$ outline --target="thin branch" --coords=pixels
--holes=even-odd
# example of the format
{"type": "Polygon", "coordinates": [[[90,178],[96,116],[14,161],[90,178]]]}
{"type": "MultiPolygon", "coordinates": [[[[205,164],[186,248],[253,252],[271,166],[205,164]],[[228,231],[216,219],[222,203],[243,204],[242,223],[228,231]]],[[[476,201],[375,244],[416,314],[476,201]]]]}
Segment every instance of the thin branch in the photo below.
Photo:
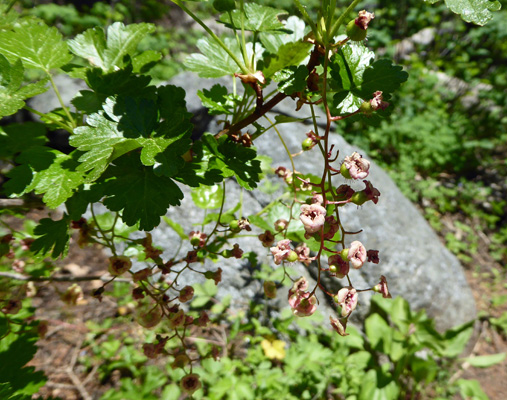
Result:
{"type": "MultiPolygon", "coordinates": [[[[0,272],[0,277],[4,277],[16,280],[24,281],[41,282],[77,282],[99,280],[105,282],[109,281],[113,278],[112,276],[104,275],[76,276],[72,275],[68,276],[48,277],[35,277],[18,274],[14,273],[6,272],[0,272]]],[[[122,278],[116,278],[115,280],[116,282],[129,283],[134,282],[130,279],[122,278]]]]}

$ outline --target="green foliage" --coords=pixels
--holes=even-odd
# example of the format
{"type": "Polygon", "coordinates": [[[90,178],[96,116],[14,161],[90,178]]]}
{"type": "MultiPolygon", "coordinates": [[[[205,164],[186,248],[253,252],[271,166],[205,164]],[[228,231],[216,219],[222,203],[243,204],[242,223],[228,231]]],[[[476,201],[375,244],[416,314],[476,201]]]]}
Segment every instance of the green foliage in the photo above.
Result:
{"type": "MultiPolygon", "coordinates": [[[[498,11],[501,6],[499,1],[493,0],[444,0],[448,8],[455,13],[459,14],[465,22],[471,22],[480,25],[485,25],[492,17],[491,11],[498,11]]],[[[432,4],[433,4],[439,0],[424,0],[432,4]]]]}

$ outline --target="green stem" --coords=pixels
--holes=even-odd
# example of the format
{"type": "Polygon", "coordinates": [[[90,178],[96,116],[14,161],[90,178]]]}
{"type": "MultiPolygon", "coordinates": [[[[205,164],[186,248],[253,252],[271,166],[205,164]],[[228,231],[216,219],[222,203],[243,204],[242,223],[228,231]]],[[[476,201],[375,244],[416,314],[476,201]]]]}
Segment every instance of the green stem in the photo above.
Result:
{"type": "Polygon", "coordinates": [[[170,0],[174,3],[180,7],[184,11],[202,27],[216,42],[233,60],[238,66],[244,74],[248,74],[249,72],[248,70],[228,47],[224,44],[222,40],[203,23],[203,21],[194,14],[179,0],[170,0]]]}
{"type": "Polygon", "coordinates": [[[320,42],[321,40],[319,32],[315,24],[310,17],[306,9],[299,1],[300,0],[294,0],[296,6],[303,17],[303,18],[310,26],[314,34],[317,41],[320,42]]]}
{"type": "Polygon", "coordinates": [[[340,27],[344,22],[345,18],[347,18],[348,15],[361,0],[353,0],[352,2],[338,19],[334,24],[329,33],[328,38],[332,39],[340,27]]]}
{"type": "MultiPolygon", "coordinates": [[[[55,93],[56,94],[60,104],[69,119],[69,122],[72,124],[71,127],[73,130],[77,125],[75,121],[70,113],[69,109],[65,105],[58,89],[51,74],[47,71],[51,84],[55,93]]],[[[70,133],[74,133],[71,130],[70,133]]]]}
{"type": "Polygon", "coordinates": [[[52,117],[38,111],[26,105],[23,108],[35,114],[48,119],[53,123],[59,126],[63,129],[67,131],[72,134],[73,132],[73,128],[63,123],[52,118],[52,117]]]}
{"type": "Polygon", "coordinates": [[[9,4],[4,12],[5,15],[9,13],[9,12],[17,1],[18,0],[12,0],[9,4]]]}

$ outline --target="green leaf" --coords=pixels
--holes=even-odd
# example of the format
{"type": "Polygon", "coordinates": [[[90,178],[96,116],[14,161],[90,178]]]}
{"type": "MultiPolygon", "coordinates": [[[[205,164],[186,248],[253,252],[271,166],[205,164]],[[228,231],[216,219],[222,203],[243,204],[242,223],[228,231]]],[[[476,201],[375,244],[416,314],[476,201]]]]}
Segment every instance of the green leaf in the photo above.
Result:
{"type": "Polygon", "coordinates": [[[464,359],[467,363],[474,367],[485,368],[500,363],[506,359],[507,353],[497,353],[497,354],[469,357],[464,359]]]}
{"type": "Polygon", "coordinates": [[[192,198],[194,202],[199,208],[206,209],[216,209],[220,207],[222,203],[223,197],[223,190],[221,185],[206,186],[202,185],[202,186],[193,189],[191,193],[192,198]]]}
{"type": "Polygon", "coordinates": [[[283,93],[290,95],[296,92],[302,91],[307,87],[308,69],[304,66],[301,65],[297,67],[293,66],[282,70],[275,73],[272,78],[276,82],[278,82],[278,90],[283,93]]]}
{"type": "Polygon", "coordinates": [[[260,38],[261,42],[267,51],[272,54],[277,54],[280,47],[285,44],[290,43],[300,42],[310,30],[310,28],[306,26],[303,20],[295,16],[290,16],[285,23],[285,28],[292,32],[284,34],[264,32],[260,34],[260,38]]]}
{"type": "Polygon", "coordinates": [[[217,140],[210,134],[205,134],[201,139],[202,143],[213,156],[210,159],[209,163],[221,171],[225,177],[235,176],[239,184],[249,191],[257,186],[261,172],[260,161],[256,159],[257,152],[252,148],[247,148],[240,145],[229,140],[228,137],[224,136],[217,140]]]}
{"type": "Polygon", "coordinates": [[[285,27],[278,18],[279,15],[287,15],[286,11],[276,9],[254,3],[244,3],[244,14],[239,10],[235,10],[230,14],[222,14],[219,22],[224,23],[227,27],[242,31],[242,21],[243,23],[243,29],[256,32],[272,32],[291,33],[291,31],[285,28],[285,27]]]}
{"type": "Polygon", "coordinates": [[[6,193],[20,195],[33,191],[37,194],[44,194],[43,200],[49,207],[54,209],[71,197],[73,193],[84,181],[82,172],[77,171],[78,164],[76,160],[77,156],[76,152],[67,155],[56,150],[41,146],[32,146],[18,156],[16,160],[20,165],[10,171],[8,175],[11,179],[5,184],[6,193]]]}
{"type": "Polygon", "coordinates": [[[177,185],[169,178],[155,175],[152,168],[143,166],[138,159],[137,155],[133,154],[124,156],[116,160],[115,165],[110,167],[108,173],[111,177],[105,186],[104,192],[107,196],[103,203],[112,211],[122,211],[122,219],[127,225],[131,226],[139,222],[140,230],[151,230],[160,223],[160,216],[165,215],[170,205],[179,205],[183,194],[177,185]]]}
{"type": "Polygon", "coordinates": [[[25,23],[15,26],[13,31],[0,31],[0,53],[4,55],[11,63],[15,63],[19,59],[21,59],[25,67],[32,68],[41,69],[48,72],[52,69],[61,67],[67,63],[72,59],[72,55],[68,52],[67,45],[63,40],[61,35],[55,27],[49,27],[42,22],[32,19],[29,23],[25,23]]]}
{"type": "Polygon", "coordinates": [[[178,235],[182,240],[187,240],[188,236],[185,232],[182,226],[168,217],[167,216],[163,216],[162,218],[178,235]]]}
{"type": "Polygon", "coordinates": [[[103,112],[98,113],[87,116],[87,122],[88,126],[79,127],[74,130],[74,134],[70,138],[69,143],[84,153],[78,160],[81,164],[78,168],[82,172],[90,171],[87,177],[87,181],[91,182],[99,178],[108,166],[110,161],[118,156],[136,148],[141,145],[133,139],[126,139],[118,130],[117,123],[104,117],[103,112]],[[116,154],[112,153],[117,150],[116,154]]]}
{"type": "Polygon", "coordinates": [[[146,73],[162,58],[162,54],[156,51],[152,50],[148,50],[136,56],[132,59],[133,73],[146,73]]]}
{"type": "Polygon", "coordinates": [[[365,69],[362,78],[362,82],[356,93],[357,95],[366,99],[370,99],[375,91],[382,91],[384,96],[392,93],[399,89],[400,85],[408,79],[408,73],[404,71],[402,67],[392,64],[391,60],[385,59],[376,61],[365,69]]]}
{"type": "Polygon", "coordinates": [[[460,379],[456,382],[460,390],[460,394],[461,394],[463,398],[467,399],[476,400],[489,400],[489,397],[484,392],[481,387],[480,383],[476,380],[471,379],[471,380],[460,379]]]}
{"type": "Polygon", "coordinates": [[[7,59],[0,54],[0,118],[6,116],[14,114],[25,105],[24,100],[44,92],[48,89],[46,86],[48,79],[42,80],[36,83],[26,85],[22,87],[21,86],[23,80],[24,70],[21,60],[19,59],[11,65],[7,59]]]}
{"type": "Polygon", "coordinates": [[[204,107],[208,109],[209,114],[214,115],[224,114],[229,115],[233,115],[233,110],[234,104],[233,95],[229,95],[226,87],[216,84],[209,90],[205,89],[202,91],[198,90],[197,94],[201,100],[204,107]]]}
{"type": "Polygon", "coordinates": [[[109,118],[117,123],[117,130],[126,138],[149,137],[153,132],[157,126],[158,120],[158,115],[155,100],[150,98],[125,96],[120,95],[115,98],[111,97],[107,98],[103,108],[109,118]]]}
{"type": "Polygon", "coordinates": [[[263,72],[266,78],[271,77],[274,73],[287,67],[300,65],[308,56],[309,51],[312,47],[311,43],[301,42],[296,42],[294,43],[288,43],[281,45],[276,55],[268,59],[267,65],[263,72]]]}
{"type": "MultiPolygon", "coordinates": [[[[83,173],[76,170],[79,165],[76,160],[78,152],[74,152],[69,155],[54,150],[50,150],[56,156],[51,165],[46,169],[34,172],[34,177],[31,183],[26,189],[28,191],[33,190],[37,194],[44,194],[43,199],[44,203],[49,207],[54,209],[63,203],[73,195],[74,190],[78,188],[84,181],[83,173]]],[[[29,163],[24,154],[19,159],[29,163]]]]}
{"type": "MultiPolygon", "coordinates": [[[[480,25],[485,25],[492,17],[492,11],[498,11],[501,7],[501,2],[494,0],[445,0],[446,6],[453,12],[460,15],[464,21],[480,25]]],[[[432,4],[436,3],[439,0],[424,0],[432,4]]]]}
{"type": "MultiPolygon", "coordinates": [[[[197,72],[201,77],[208,78],[216,78],[227,75],[232,75],[241,72],[240,68],[223,48],[212,39],[206,37],[198,40],[197,45],[202,54],[193,53],[185,61],[185,66],[191,71],[197,72]]],[[[242,59],[241,52],[239,47],[237,41],[226,37],[223,41],[226,47],[230,49],[239,59],[242,59]]],[[[261,46],[256,42],[255,51],[255,60],[259,60],[262,56],[263,50],[261,46]]],[[[254,55],[252,51],[253,47],[252,43],[247,43],[246,48],[250,60],[254,55]]]]}
{"type": "Polygon", "coordinates": [[[47,142],[45,126],[43,124],[31,122],[20,124],[12,124],[0,128],[0,158],[11,158],[25,150],[31,146],[42,146],[47,142]]]}
{"type": "MultiPolygon", "coordinates": [[[[154,25],[145,23],[126,25],[120,22],[116,22],[107,28],[107,40],[104,31],[100,28],[93,28],[88,30],[69,41],[69,47],[73,53],[88,60],[94,66],[96,66],[107,72],[112,72],[116,68],[120,68],[124,67],[124,58],[127,54],[133,57],[139,43],[147,34],[153,32],[155,28],[154,25]]],[[[152,62],[153,53],[148,56],[148,62],[152,62]]],[[[135,65],[138,67],[147,64],[142,62],[135,65]]]]}
{"type": "Polygon", "coordinates": [[[88,69],[86,72],[86,81],[89,87],[104,99],[107,97],[115,95],[121,95],[142,96],[148,98],[155,93],[156,88],[153,86],[148,86],[151,80],[150,76],[139,76],[133,75],[132,66],[128,65],[123,69],[116,71],[107,73],[98,68],[88,69]]]}
{"type": "Polygon", "coordinates": [[[34,234],[38,236],[32,244],[30,250],[35,254],[41,253],[45,255],[51,252],[51,256],[54,260],[60,256],[66,257],[70,238],[69,229],[70,220],[67,215],[65,215],[61,220],[55,221],[49,218],[42,219],[34,230],[34,234]]]}

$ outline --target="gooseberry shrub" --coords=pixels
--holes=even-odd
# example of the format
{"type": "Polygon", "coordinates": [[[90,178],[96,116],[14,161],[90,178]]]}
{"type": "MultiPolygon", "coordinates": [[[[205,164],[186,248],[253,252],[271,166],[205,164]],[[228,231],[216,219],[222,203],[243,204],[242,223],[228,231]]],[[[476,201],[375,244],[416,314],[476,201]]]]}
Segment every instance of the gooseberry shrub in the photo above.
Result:
{"type": "MultiPolygon", "coordinates": [[[[162,58],[158,51],[136,51],[141,40],[156,29],[152,24],[113,24],[106,29],[91,28],[66,41],[58,30],[33,17],[19,16],[10,0],[0,7],[0,117],[10,117],[23,108],[40,117],[39,123],[8,123],[0,129],[0,158],[9,166],[2,192],[22,205],[39,196],[48,208],[64,210],[60,217],[44,218],[34,227],[21,231],[6,224],[0,242],[0,255],[10,260],[15,273],[4,273],[9,278],[27,281],[49,281],[59,279],[44,259],[66,258],[71,239],[82,247],[97,243],[111,253],[102,286],[92,293],[98,303],[111,283],[129,278],[137,323],[158,332],[153,342],[143,344],[144,355],[151,358],[167,354],[167,341],[179,342],[178,350],[170,350],[174,365],[186,371],[179,386],[190,395],[202,385],[193,369],[203,357],[218,357],[217,348],[202,356],[186,339],[190,331],[210,324],[209,312],[192,313],[185,305],[194,297],[193,275],[220,285],[223,271],[219,261],[229,258],[241,259],[250,250],[241,248],[234,238],[252,230],[252,224],[263,231],[257,237],[283,271],[280,281],[263,281],[266,299],[276,298],[282,280],[292,281],[287,301],[296,317],[311,316],[327,296],[340,306],[329,322],[338,335],[347,336],[347,321],[357,305],[360,292],[368,290],[389,298],[388,277],[379,276],[378,285],[360,290],[355,288],[348,271],[380,262],[381,256],[376,249],[367,249],[339,219],[343,206],[359,208],[367,202],[378,203],[382,191],[368,179],[371,163],[358,153],[343,154],[329,142],[334,124],[350,117],[377,127],[393,108],[391,96],[409,76],[389,59],[377,59],[367,43],[369,24],[380,23],[372,10],[356,10],[359,0],[354,0],[338,13],[335,2],[323,0],[317,19],[312,19],[300,1],[294,0],[299,16],[251,2],[214,0],[219,22],[230,31],[220,38],[181,0],[172,0],[207,32],[196,44],[200,52],[187,57],[186,68],[204,78],[230,77],[233,90],[221,85],[197,92],[203,103],[222,125],[217,132],[205,132],[199,139],[192,136],[193,127],[185,100],[185,90],[173,84],[153,85],[148,71],[162,58]],[[278,176],[285,187],[283,202],[276,198],[264,210],[283,210],[271,225],[261,215],[243,215],[243,208],[224,209],[226,188],[233,179],[248,192],[258,187],[266,174],[254,144],[267,139],[268,130],[276,131],[280,151],[287,151],[291,165],[272,165],[266,169],[278,176]],[[266,114],[284,99],[292,99],[295,111],[309,106],[311,126],[298,154],[290,154],[279,131],[304,118],[281,117],[272,122],[266,114]],[[203,202],[214,202],[219,213],[207,214],[200,228],[189,232],[166,216],[169,208],[180,205],[187,186],[198,207],[203,202]],[[168,257],[149,233],[163,221],[192,247],[168,257]],[[88,87],[71,100],[71,107],[63,102],[54,78],[59,72],[84,81],[88,87]],[[52,89],[61,105],[46,114],[27,105],[25,100],[52,89]],[[297,170],[297,156],[305,151],[324,161],[321,176],[311,176],[297,170]],[[68,132],[70,152],[50,147],[46,132],[57,129],[68,132]],[[299,262],[317,271],[317,283],[311,286],[305,276],[294,276],[287,266],[299,262]],[[344,282],[338,293],[329,292],[321,278],[326,275],[344,282]],[[316,122],[315,108],[322,107],[326,117],[324,127],[316,122]],[[205,269],[204,260],[212,259],[218,267],[205,269]],[[26,73],[40,78],[25,84],[26,73]]],[[[499,2],[469,1],[445,1],[468,22],[484,24],[499,2]]],[[[20,291],[1,299],[5,337],[17,333],[11,326],[23,305],[20,291]]],[[[75,305],[84,295],[76,281],[61,296],[62,301],[75,305]]],[[[11,209],[2,209],[1,213],[19,215],[11,209]]]]}

